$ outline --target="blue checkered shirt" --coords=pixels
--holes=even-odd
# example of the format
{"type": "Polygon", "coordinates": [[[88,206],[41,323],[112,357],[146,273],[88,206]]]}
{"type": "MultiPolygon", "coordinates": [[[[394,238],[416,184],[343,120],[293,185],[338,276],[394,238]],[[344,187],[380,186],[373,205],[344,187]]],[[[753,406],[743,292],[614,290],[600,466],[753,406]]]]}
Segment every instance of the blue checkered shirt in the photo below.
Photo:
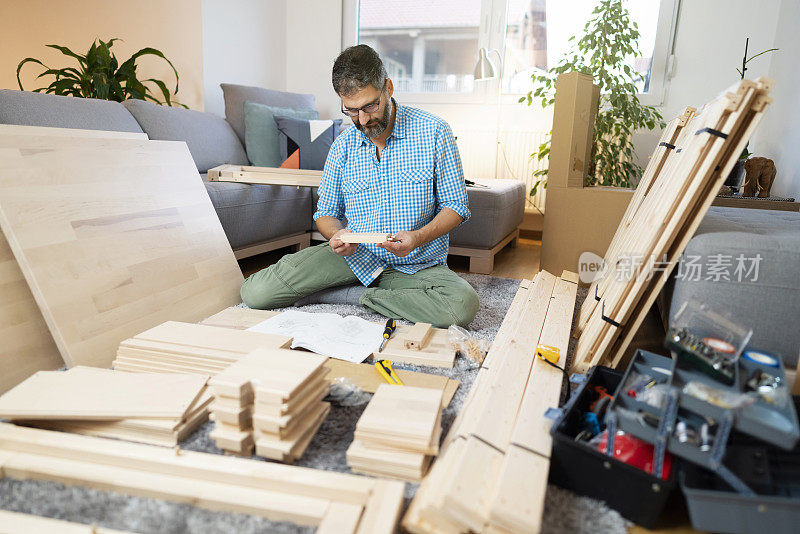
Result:
{"type": "MultiPolygon", "coordinates": [[[[396,114],[394,126],[378,161],[375,147],[360,130],[352,126],[334,140],[325,163],[314,220],[324,216],[341,219],[346,216],[348,230],[355,232],[376,232],[393,234],[400,231],[414,231],[426,225],[444,208],[450,208],[466,221],[470,215],[461,161],[451,129],[445,121],[424,111],[396,104],[396,114]]],[[[371,244],[360,244],[355,252],[345,258],[356,277],[366,286],[376,279],[385,268],[390,267],[409,275],[425,268],[446,263],[450,235],[446,234],[417,248],[404,258],[371,244]]]]}

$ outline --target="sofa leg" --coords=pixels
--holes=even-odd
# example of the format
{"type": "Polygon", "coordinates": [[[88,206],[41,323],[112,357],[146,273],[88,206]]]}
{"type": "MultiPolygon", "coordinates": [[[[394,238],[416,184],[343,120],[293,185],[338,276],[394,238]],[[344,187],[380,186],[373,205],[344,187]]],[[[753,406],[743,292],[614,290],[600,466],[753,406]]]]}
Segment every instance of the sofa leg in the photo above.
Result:
{"type": "Polygon", "coordinates": [[[489,255],[488,257],[484,257],[470,256],[470,262],[469,271],[474,273],[483,274],[491,274],[493,270],[494,266],[494,255],[489,255]]]}
{"type": "Polygon", "coordinates": [[[519,233],[517,233],[517,236],[513,239],[511,240],[509,244],[510,248],[517,248],[519,240],[519,233]]]}

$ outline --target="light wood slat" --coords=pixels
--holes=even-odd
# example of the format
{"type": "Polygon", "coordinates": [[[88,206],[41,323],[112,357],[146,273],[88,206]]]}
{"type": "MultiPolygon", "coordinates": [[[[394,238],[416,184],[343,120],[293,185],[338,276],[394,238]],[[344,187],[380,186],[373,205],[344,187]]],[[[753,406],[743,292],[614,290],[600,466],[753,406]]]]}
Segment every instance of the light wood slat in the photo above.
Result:
{"type": "MultiPolygon", "coordinates": [[[[644,199],[659,178],[661,172],[668,158],[676,157],[677,140],[681,131],[696,110],[695,108],[687,107],[683,114],[671,120],[663,131],[659,142],[649,160],[647,166],[632,198],[628,205],[604,258],[606,265],[610,265],[613,260],[620,254],[619,246],[624,234],[629,228],[644,199]],[[676,148],[670,148],[661,144],[666,142],[676,148]]],[[[579,319],[575,334],[580,333],[594,310],[597,301],[594,297],[599,282],[595,281],[590,285],[588,296],[581,307],[579,319]]]]}
{"type": "Polygon", "coordinates": [[[384,233],[344,233],[339,236],[339,239],[344,243],[382,243],[388,241],[392,235],[384,233]]]}
{"type": "Polygon", "coordinates": [[[8,135],[31,136],[63,137],[76,138],[124,139],[143,140],[148,140],[147,134],[143,132],[132,132],[101,130],[90,130],[63,128],[4,124],[2,127],[2,133],[8,135]]]}
{"type": "MultiPolygon", "coordinates": [[[[376,434],[416,443],[420,442],[426,445],[430,443],[441,417],[441,390],[406,386],[397,387],[389,384],[384,384],[379,387],[356,424],[356,434],[376,434]]],[[[435,445],[438,450],[438,441],[435,445]]]]}
{"type": "MultiPolygon", "coordinates": [[[[530,449],[546,457],[550,456],[552,440],[549,432],[550,421],[543,416],[547,408],[557,407],[563,383],[563,373],[549,365],[540,358],[536,358],[525,391],[510,442],[530,449]]],[[[561,358],[557,364],[561,367],[565,367],[577,290],[577,280],[569,280],[564,278],[570,274],[566,270],[561,278],[556,281],[539,343],[557,348],[560,352],[561,358]]]]}
{"type": "Polygon", "coordinates": [[[541,528],[541,520],[544,509],[544,502],[549,472],[549,459],[515,445],[511,445],[506,455],[498,477],[497,496],[492,504],[489,515],[490,520],[499,526],[513,532],[539,532],[541,528]]]}
{"type": "Polygon", "coordinates": [[[156,374],[149,375],[125,373],[103,369],[76,367],[66,372],[50,371],[40,371],[0,397],[0,417],[8,419],[42,419],[57,420],[70,419],[87,420],[94,419],[153,418],[182,419],[192,405],[204,390],[206,381],[203,376],[156,374]]]}
{"type": "Polygon", "coordinates": [[[59,369],[64,363],[25,279],[3,233],[0,230],[0,340],[0,395],[38,371],[59,369]]]}
{"type": "Polygon", "coordinates": [[[408,349],[420,350],[426,347],[433,332],[431,323],[417,323],[403,336],[404,347],[408,349]]]}
{"type": "Polygon", "coordinates": [[[363,511],[363,506],[335,502],[331,502],[323,518],[316,531],[316,534],[353,534],[355,533],[363,511]]]}
{"type": "Polygon", "coordinates": [[[357,534],[393,534],[395,531],[404,497],[405,483],[378,479],[375,482],[373,491],[367,503],[357,530],[357,534]]]}
{"type": "Polygon", "coordinates": [[[119,492],[129,495],[183,502],[207,509],[258,515],[276,521],[289,521],[303,525],[315,525],[322,521],[330,501],[321,499],[235,485],[223,482],[212,482],[185,478],[160,473],[144,472],[118,466],[100,465],[84,461],[67,460],[19,452],[4,465],[6,476],[23,479],[35,479],[55,481],[70,485],[77,484],[103,490],[119,492]]]}
{"type": "Polygon", "coordinates": [[[552,274],[542,270],[536,283],[532,289],[518,331],[511,340],[507,354],[496,368],[497,371],[485,402],[475,420],[474,426],[469,432],[481,438],[501,451],[507,447],[525,387],[535,355],[535,349],[538,343],[556,279],[552,274]]]}
{"type": "Polygon", "coordinates": [[[12,534],[51,534],[55,533],[64,534],[125,534],[126,531],[115,530],[106,528],[54,519],[26,514],[0,510],[0,525],[2,525],[2,532],[12,534]]]}
{"type": "MultiPolygon", "coordinates": [[[[658,179],[634,215],[630,227],[619,233],[613,251],[644,258],[644,265],[634,267],[635,277],[622,281],[615,276],[607,276],[595,286],[603,305],[587,304],[582,311],[581,320],[592,308],[578,343],[573,369],[582,371],[611,357],[613,362],[620,362],[633,334],[668,276],[654,261],[671,265],[679,258],[694,230],[711,204],[720,185],[754,130],[766,106],[771,100],[767,95],[771,87],[771,81],[761,79],[756,83],[744,80],[694,114],[682,128],[675,144],[683,150],[666,161],[658,179]],[[709,134],[694,135],[706,126],[727,133],[725,140],[709,134]],[[617,327],[602,319],[602,314],[624,326],[617,327]]],[[[617,258],[610,263],[616,266],[617,258]]]]}
{"type": "MultiPolygon", "coordinates": [[[[257,332],[241,331],[175,321],[168,321],[155,327],[135,335],[133,339],[139,341],[151,341],[160,343],[184,346],[195,346],[205,349],[209,349],[246,354],[260,348],[269,347],[286,347],[291,342],[291,337],[257,332]]],[[[176,347],[176,352],[184,349],[176,347]]]]}
{"type": "Polygon", "coordinates": [[[262,462],[197,452],[181,451],[178,455],[173,450],[142,444],[130,443],[22,427],[0,423],[0,464],[4,465],[2,453],[28,453],[43,457],[49,457],[124,468],[147,473],[157,473],[194,480],[224,483],[239,486],[308,496],[316,498],[364,505],[370,495],[373,484],[372,480],[345,474],[267,462],[262,462]]]}
{"type": "MultiPolygon", "coordinates": [[[[620,364],[635,334],[666,283],[671,273],[671,269],[665,269],[654,277],[654,281],[646,290],[624,327],[612,351],[611,365],[616,367],[620,364]]],[[[727,160],[727,164],[714,172],[718,174],[716,179],[703,194],[704,201],[699,209],[701,213],[706,213],[710,205],[714,204],[713,192],[718,189],[721,177],[727,177],[737,158],[731,158],[731,154],[738,155],[743,151],[761,121],[765,108],[772,100],[768,97],[757,97],[752,109],[753,115],[745,120],[749,123],[744,131],[735,136],[736,140],[723,156],[723,160],[727,160]]],[[[677,265],[680,257],[702,221],[703,217],[691,217],[687,221],[667,254],[667,260],[670,265],[677,265]]]]}
{"type": "Polygon", "coordinates": [[[8,135],[0,131],[0,224],[60,352],[69,365],[84,364],[108,367],[120,341],[168,319],[196,321],[219,309],[240,302],[239,290],[243,277],[185,144],[175,142],[8,135]]]}
{"type": "Polygon", "coordinates": [[[318,187],[321,183],[322,171],[276,168],[232,165],[222,165],[208,170],[208,178],[213,181],[224,181],[254,184],[300,186],[318,187]]]}

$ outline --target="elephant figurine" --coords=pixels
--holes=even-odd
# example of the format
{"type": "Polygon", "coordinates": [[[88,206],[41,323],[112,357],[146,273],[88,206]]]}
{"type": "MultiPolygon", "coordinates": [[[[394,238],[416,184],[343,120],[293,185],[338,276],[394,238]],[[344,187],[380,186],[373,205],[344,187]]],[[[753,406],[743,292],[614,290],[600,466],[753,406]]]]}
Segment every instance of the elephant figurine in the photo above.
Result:
{"type": "Polygon", "coordinates": [[[754,157],[748,159],[745,163],[745,178],[742,195],[744,197],[751,197],[766,198],[770,196],[770,190],[777,172],[773,160],[762,157],[754,157]]]}

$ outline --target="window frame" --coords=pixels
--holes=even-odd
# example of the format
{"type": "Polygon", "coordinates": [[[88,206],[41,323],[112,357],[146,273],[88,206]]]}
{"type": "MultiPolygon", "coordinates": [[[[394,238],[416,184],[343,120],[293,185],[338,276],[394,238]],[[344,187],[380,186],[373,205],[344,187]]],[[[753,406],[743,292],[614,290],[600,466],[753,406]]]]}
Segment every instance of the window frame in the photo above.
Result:
{"type": "MultiPolygon", "coordinates": [[[[681,0],[660,0],[659,11],[651,71],[650,87],[648,93],[637,93],[639,99],[644,105],[660,106],[664,102],[668,79],[681,0]]],[[[395,92],[403,101],[422,104],[477,104],[498,103],[498,81],[475,81],[473,92],[395,92]]],[[[481,0],[481,16],[478,34],[478,47],[475,51],[476,62],[479,49],[483,47],[488,49],[496,48],[503,57],[506,27],[506,19],[508,0],[481,0]]],[[[359,22],[360,4],[359,0],[343,0],[342,42],[343,48],[359,42],[359,22]]],[[[500,91],[500,102],[504,104],[518,103],[519,98],[528,93],[507,93],[500,91]]]]}

